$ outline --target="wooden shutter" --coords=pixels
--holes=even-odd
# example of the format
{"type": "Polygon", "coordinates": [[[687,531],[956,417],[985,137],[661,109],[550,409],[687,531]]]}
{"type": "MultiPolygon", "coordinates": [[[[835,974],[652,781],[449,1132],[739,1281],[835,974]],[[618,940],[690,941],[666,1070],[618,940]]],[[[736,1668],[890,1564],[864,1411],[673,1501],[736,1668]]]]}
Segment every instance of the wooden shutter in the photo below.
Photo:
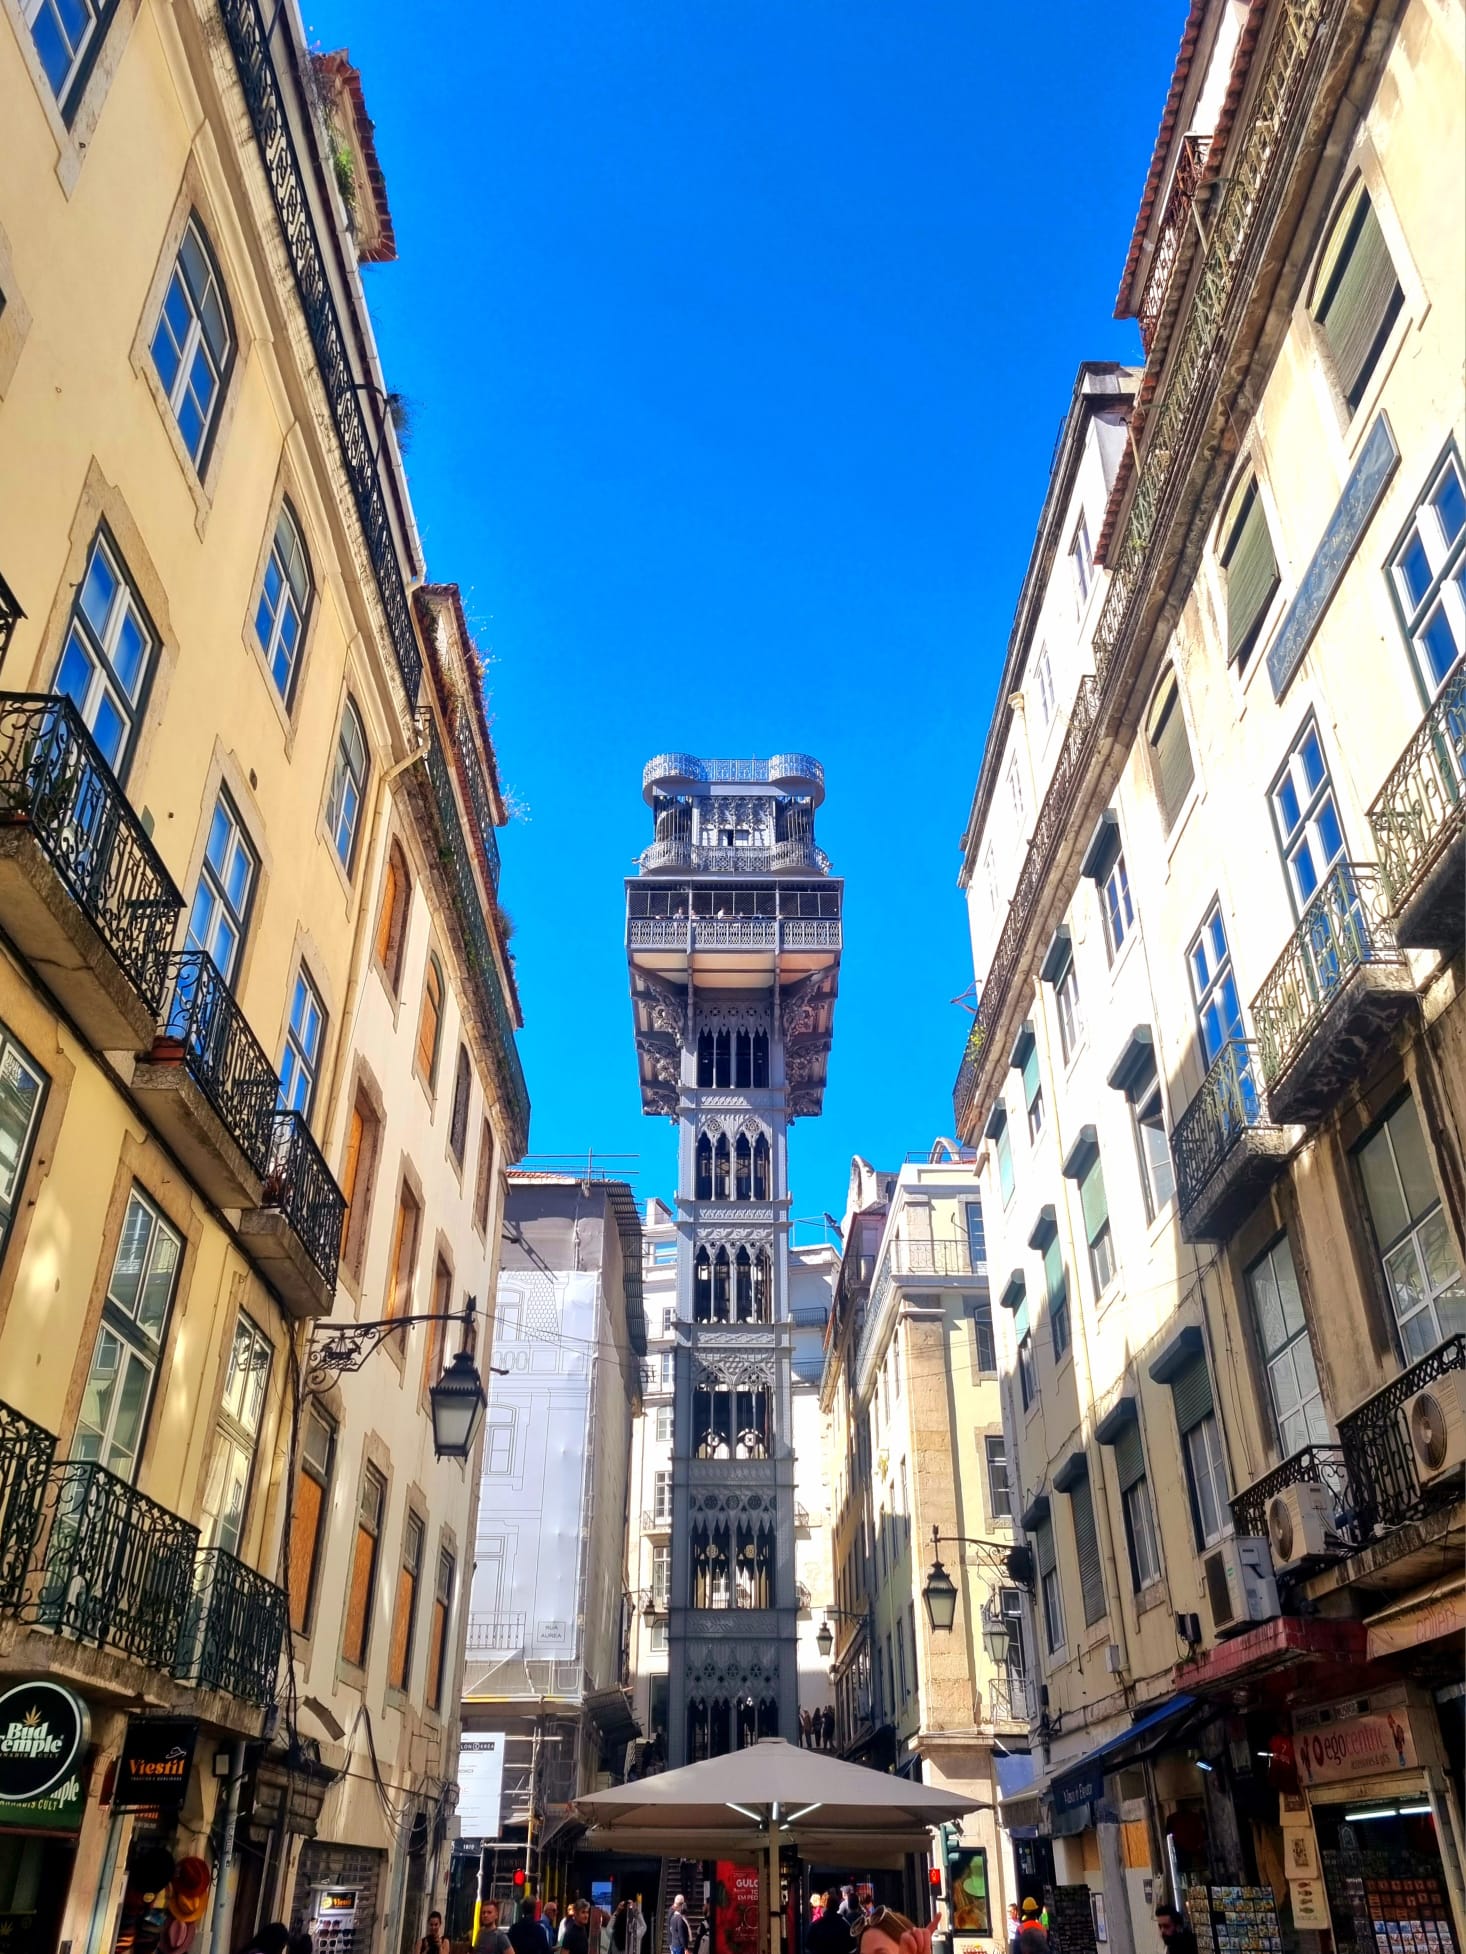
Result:
{"type": "Polygon", "coordinates": [[[1170,1381],[1178,1428],[1184,1435],[1213,1412],[1213,1398],[1204,1354],[1199,1354],[1170,1381]]]}
{"type": "Polygon", "coordinates": [[[1086,1473],[1075,1481],[1069,1491],[1086,1627],[1104,1618],[1107,1610],[1102,1567],[1093,1506],[1093,1497],[1090,1479],[1086,1473]]]}
{"type": "Polygon", "coordinates": [[[341,1252],[344,1256],[359,1170],[364,1128],[364,1119],[359,1101],[353,1104],[340,1183],[345,1202],[342,1219],[341,1252]]]}
{"type": "Polygon", "coordinates": [[[1056,1565],[1056,1559],[1052,1525],[1050,1521],[1045,1520],[1036,1527],[1033,1536],[1035,1556],[1040,1573],[1045,1574],[1052,1572],[1056,1565]]]}
{"type": "Polygon", "coordinates": [[[1229,663],[1237,660],[1247,652],[1279,582],[1276,560],[1255,481],[1249,485],[1230,535],[1225,563],[1229,663]]]}
{"type": "Polygon", "coordinates": [[[1082,1209],[1087,1239],[1091,1246],[1108,1220],[1108,1208],[1101,1164],[1097,1156],[1082,1180],[1080,1188],[1082,1209]]]}
{"type": "Polygon", "coordinates": [[[1123,1493],[1146,1477],[1145,1460],[1139,1425],[1135,1420],[1123,1425],[1115,1441],[1113,1449],[1119,1487],[1123,1493]]]}
{"type": "Polygon", "coordinates": [[[1171,677],[1166,683],[1152,717],[1149,741],[1152,750],[1156,786],[1166,827],[1170,828],[1192,781],[1194,770],[1175,678],[1171,677]]]}
{"type": "Polygon", "coordinates": [[[290,1622],[294,1633],[303,1633],[307,1625],[324,1492],[322,1484],[303,1470],[298,1476],[290,1523],[287,1584],[290,1622]]]}
{"type": "Polygon", "coordinates": [[[396,934],[396,916],[400,884],[395,854],[391,854],[388,859],[374,953],[385,970],[395,978],[394,938],[396,934]]]}
{"type": "Polygon", "coordinates": [[[1340,219],[1343,241],[1324,283],[1324,294],[1317,312],[1346,402],[1354,406],[1363,391],[1382,340],[1400,305],[1401,291],[1377,217],[1367,193],[1360,193],[1354,212],[1340,219]]]}

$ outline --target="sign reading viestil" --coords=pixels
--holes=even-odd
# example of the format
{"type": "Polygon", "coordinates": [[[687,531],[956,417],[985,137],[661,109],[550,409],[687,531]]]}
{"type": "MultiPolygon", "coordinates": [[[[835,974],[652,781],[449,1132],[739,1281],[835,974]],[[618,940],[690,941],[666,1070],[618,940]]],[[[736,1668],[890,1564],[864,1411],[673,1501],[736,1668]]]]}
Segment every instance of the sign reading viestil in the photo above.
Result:
{"type": "Polygon", "coordinates": [[[122,1754],[118,1764],[113,1800],[116,1809],[179,1807],[185,1796],[198,1728],[196,1720],[176,1718],[130,1719],[122,1754]]]}
{"type": "Polygon", "coordinates": [[[0,1804],[28,1804],[47,1795],[68,1778],[89,1739],[89,1714],[82,1700],[61,1685],[43,1679],[14,1686],[0,1695],[0,1804]]]}

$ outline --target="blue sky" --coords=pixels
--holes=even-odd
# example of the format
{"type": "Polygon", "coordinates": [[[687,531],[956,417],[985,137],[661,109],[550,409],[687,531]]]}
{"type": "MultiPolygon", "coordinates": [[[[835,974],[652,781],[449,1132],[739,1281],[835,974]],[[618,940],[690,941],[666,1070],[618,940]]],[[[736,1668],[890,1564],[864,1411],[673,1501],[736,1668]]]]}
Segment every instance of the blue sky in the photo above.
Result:
{"type": "Polygon", "coordinates": [[[1136,330],[1109,317],[1184,15],[1182,0],[1013,7],[964,0],[461,0],[306,0],[314,45],[350,47],[376,126],[401,257],[366,274],[388,380],[414,407],[408,471],[432,577],[460,583],[489,671],[500,770],[521,814],[500,839],[526,1022],[521,1048],[533,1102],[532,1151],[639,1155],[639,1193],[671,1191],[672,1128],[640,1115],[623,948],[623,879],[650,833],[639,791],[643,760],[667,747],[719,755],[805,749],[825,761],[829,786],[818,834],[846,882],[846,943],[826,1111],[791,1136],[793,1213],[841,1212],[852,1152],[889,1165],[951,1127],[950,1090],[968,1020],[950,1001],[972,978],[957,851],[1058,426],[1081,358],[1136,358],[1136,330]]]}

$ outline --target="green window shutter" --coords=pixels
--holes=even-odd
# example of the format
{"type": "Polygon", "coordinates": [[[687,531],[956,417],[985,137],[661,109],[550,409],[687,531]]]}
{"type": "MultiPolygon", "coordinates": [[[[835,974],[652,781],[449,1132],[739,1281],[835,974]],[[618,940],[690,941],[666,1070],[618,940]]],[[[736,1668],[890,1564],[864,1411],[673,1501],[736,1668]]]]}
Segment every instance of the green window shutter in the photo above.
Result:
{"type": "Polygon", "coordinates": [[[1037,1564],[1041,1573],[1046,1574],[1053,1571],[1056,1565],[1056,1560],[1052,1524],[1048,1520],[1039,1524],[1033,1536],[1034,1551],[1037,1564]]]}
{"type": "Polygon", "coordinates": [[[1091,1482],[1087,1474],[1075,1481],[1069,1493],[1075,1537],[1084,1614],[1086,1625],[1092,1625],[1105,1616],[1107,1607],[1094,1512],[1091,1482]]]}
{"type": "Polygon", "coordinates": [[[1057,1235],[1055,1235],[1044,1248],[1044,1265],[1047,1297],[1051,1304],[1058,1298],[1062,1298],[1065,1288],[1065,1276],[1062,1253],[1057,1235]]]}
{"type": "Polygon", "coordinates": [[[1183,1434],[1191,1430],[1213,1411],[1213,1400],[1205,1356],[1198,1355],[1170,1381],[1178,1427],[1183,1434]]]}
{"type": "Polygon", "coordinates": [[[1398,309],[1402,294],[1378,220],[1368,196],[1362,195],[1317,311],[1346,401],[1355,405],[1366,384],[1382,339],[1398,309]]]}
{"type": "Polygon", "coordinates": [[[996,1145],[1001,1195],[1005,1202],[1012,1193],[1014,1185],[1014,1178],[1009,1128],[1005,1122],[997,1137],[996,1145]]]}
{"type": "Polygon", "coordinates": [[[1036,1043],[1031,1046],[1024,1061],[1022,1073],[1026,1105],[1031,1108],[1040,1088],[1039,1061],[1036,1043]]]}
{"type": "Polygon", "coordinates": [[[1108,1219],[1108,1209],[1101,1162],[1096,1158],[1081,1182],[1081,1202],[1088,1243],[1093,1244],[1108,1219]]]}
{"type": "Polygon", "coordinates": [[[1028,1334],[1029,1327],[1028,1307],[1026,1301],[1019,1305],[1014,1314],[1014,1323],[1015,1341],[1021,1343],[1024,1337],[1028,1334]]]}
{"type": "Polygon", "coordinates": [[[1144,1452],[1138,1422],[1132,1421],[1121,1429],[1113,1448],[1116,1469],[1120,1491],[1127,1491],[1146,1476],[1144,1452]]]}
{"type": "Polygon", "coordinates": [[[1177,687],[1172,678],[1152,720],[1149,738],[1154,760],[1158,792],[1167,828],[1174,820],[1193,778],[1194,769],[1177,687]]]}
{"type": "Polygon", "coordinates": [[[1252,484],[1247,492],[1243,508],[1233,528],[1225,564],[1229,662],[1239,659],[1248,649],[1279,582],[1275,556],[1256,484],[1252,484]]]}

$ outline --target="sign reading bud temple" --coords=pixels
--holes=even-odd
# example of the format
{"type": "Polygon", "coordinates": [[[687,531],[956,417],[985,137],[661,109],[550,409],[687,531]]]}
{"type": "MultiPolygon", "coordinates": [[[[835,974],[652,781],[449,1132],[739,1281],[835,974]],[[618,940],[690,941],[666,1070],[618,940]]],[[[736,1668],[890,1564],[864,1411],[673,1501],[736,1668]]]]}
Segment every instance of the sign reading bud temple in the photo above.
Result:
{"type": "Polygon", "coordinates": [[[123,1751],[118,1764],[112,1803],[116,1809],[159,1808],[175,1809],[184,1802],[198,1729],[197,1720],[177,1718],[129,1719],[123,1751]]]}
{"type": "Polygon", "coordinates": [[[69,1777],[90,1737],[89,1714],[82,1700],[65,1687],[44,1679],[13,1686],[0,1695],[0,1805],[29,1803],[45,1796],[69,1777]]]}

